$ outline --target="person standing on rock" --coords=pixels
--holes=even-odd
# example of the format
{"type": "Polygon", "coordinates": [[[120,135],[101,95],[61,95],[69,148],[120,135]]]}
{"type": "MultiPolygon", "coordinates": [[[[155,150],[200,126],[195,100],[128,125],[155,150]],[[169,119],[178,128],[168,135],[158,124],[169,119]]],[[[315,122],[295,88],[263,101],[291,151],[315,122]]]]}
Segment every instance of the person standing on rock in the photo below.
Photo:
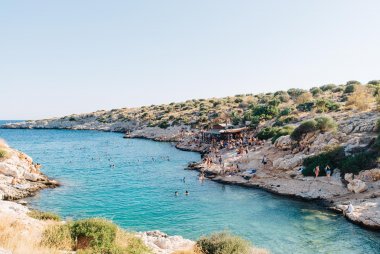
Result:
{"type": "Polygon", "coordinates": [[[331,169],[329,165],[326,165],[325,169],[326,175],[329,179],[331,175],[331,169]]]}
{"type": "Polygon", "coordinates": [[[262,161],[263,166],[264,170],[267,163],[268,159],[267,161],[267,157],[268,156],[264,155],[262,161]]]}
{"type": "Polygon", "coordinates": [[[315,170],[314,168],[315,177],[316,179],[319,175],[320,170],[319,166],[316,166],[315,170]]]}

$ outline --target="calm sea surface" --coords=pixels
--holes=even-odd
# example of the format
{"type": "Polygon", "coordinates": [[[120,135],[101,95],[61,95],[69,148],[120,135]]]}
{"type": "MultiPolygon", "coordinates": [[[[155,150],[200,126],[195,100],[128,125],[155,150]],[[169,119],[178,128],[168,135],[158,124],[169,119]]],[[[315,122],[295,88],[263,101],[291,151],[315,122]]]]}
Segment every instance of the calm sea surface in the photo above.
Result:
{"type": "Polygon", "coordinates": [[[91,131],[49,130],[12,130],[0,129],[0,137],[6,140],[11,146],[28,154],[37,162],[43,164],[43,172],[61,182],[63,187],[41,191],[38,195],[28,200],[31,206],[40,210],[53,211],[66,218],[105,217],[111,219],[126,229],[141,231],[158,229],[169,234],[178,234],[188,238],[195,239],[202,235],[215,231],[229,230],[250,240],[257,246],[268,248],[274,253],[380,253],[380,234],[363,229],[346,221],[342,217],[318,208],[315,204],[287,199],[258,190],[220,184],[206,180],[202,183],[198,181],[196,172],[183,170],[189,161],[197,161],[201,157],[195,153],[179,151],[170,144],[135,139],[131,140],[123,139],[122,134],[91,131]],[[179,191],[180,195],[175,198],[174,191],[179,191]],[[183,195],[186,190],[190,192],[189,196],[183,195]]]}

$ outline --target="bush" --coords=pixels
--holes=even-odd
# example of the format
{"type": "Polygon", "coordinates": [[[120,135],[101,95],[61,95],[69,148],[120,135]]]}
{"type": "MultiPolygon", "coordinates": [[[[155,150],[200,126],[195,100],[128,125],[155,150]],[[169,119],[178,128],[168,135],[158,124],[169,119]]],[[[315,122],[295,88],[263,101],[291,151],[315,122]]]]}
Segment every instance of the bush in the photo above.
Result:
{"type": "Polygon", "coordinates": [[[252,111],[253,116],[257,116],[261,119],[267,120],[271,119],[275,117],[279,114],[279,110],[278,107],[269,105],[265,105],[264,104],[256,106],[255,106],[252,111]]]}
{"type": "Polygon", "coordinates": [[[362,152],[354,155],[345,157],[340,163],[339,167],[341,170],[342,174],[349,173],[351,173],[358,174],[360,171],[370,169],[376,166],[376,161],[377,155],[375,152],[371,151],[365,151],[367,152],[362,152]]]}
{"type": "Polygon", "coordinates": [[[313,96],[314,97],[320,94],[321,92],[322,94],[322,90],[318,87],[314,87],[309,90],[313,96]]]}
{"type": "Polygon", "coordinates": [[[362,86],[357,86],[355,90],[348,98],[348,99],[346,103],[347,106],[352,106],[358,109],[359,110],[367,110],[369,107],[370,103],[374,101],[374,97],[373,96],[366,87],[362,86]]]}
{"type": "Polygon", "coordinates": [[[323,132],[334,130],[337,128],[337,124],[336,123],[331,117],[321,116],[323,117],[319,117],[315,118],[315,120],[317,123],[317,129],[318,129],[323,132]]]}
{"type": "Polygon", "coordinates": [[[165,129],[169,127],[170,126],[168,122],[167,121],[163,121],[159,123],[158,126],[160,128],[165,129]]]}
{"type": "Polygon", "coordinates": [[[298,110],[302,112],[309,112],[314,108],[315,104],[314,102],[309,102],[305,103],[297,105],[296,109],[297,107],[297,111],[298,110]]]}
{"type": "Polygon", "coordinates": [[[277,127],[266,127],[262,129],[261,129],[257,135],[257,138],[261,140],[266,140],[270,138],[274,137],[279,130],[279,128],[277,127]]]}
{"type": "Polygon", "coordinates": [[[340,105],[337,103],[330,100],[322,99],[318,99],[315,104],[318,110],[318,112],[323,113],[323,112],[332,111],[336,111],[340,109],[340,105]]]}
{"type": "Polygon", "coordinates": [[[328,150],[317,155],[306,158],[303,162],[304,170],[303,168],[302,174],[306,176],[314,176],[314,170],[316,166],[319,166],[321,170],[320,171],[320,175],[325,175],[325,171],[323,170],[328,164],[332,170],[333,169],[339,166],[339,161],[343,159],[344,157],[344,148],[339,146],[335,146],[337,147],[332,147],[328,148],[328,150]]]}
{"type": "Polygon", "coordinates": [[[313,99],[313,97],[311,93],[307,92],[305,93],[304,93],[297,97],[296,102],[298,104],[303,104],[309,102],[311,102],[313,99]]]}
{"type": "Polygon", "coordinates": [[[328,85],[324,85],[319,88],[323,91],[325,91],[332,90],[337,87],[335,84],[326,84],[328,85]]]}
{"type": "Polygon", "coordinates": [[[61,250],[70,250],[74,247],[74,242],[71,237],[70,227],[69,223],[65,225],[53,225],[47,228],[44,232],[42,236],[42,238],[41,245],[44,246],[61,250]]]}
{"type": "Polygon", "coordinates": [[[351,85],[361,85],[361,83],[360,82],[355,80],[350,80],[352,81],[348,81],[346,84],[346,86],[351,85]]]}
{"type": "Polygon", "coordinates": [[[290,99],[290,98],[289,94],[285,91],[279,91],[274,93],[274,97],[279,99],[280,101],[285,103],[289,101],[290,99]]]}
{"type": "Polygon", "coordinates": [[[287,91],[287,92],[291,97],[296,98],[302,94],[306,92],[305,90],[296,88],[292,88],[287,91]]]}
{"type": "Polygon", "coordinates": [[[279,137],[289,135],[294,131],[294,127],[292,126],[284,126],[284,127],[279,129],[272,138],[271,140],[272,144],[276,141],[279,137]]]}
{"type": "Polygon", "coordinates": [[[111,248],[116,237],[116,233],[117,227],[116,225],[104,219],[97,218],[85,219],[74,222],[71,227],[71,237],[77,241],[77,249],[84,249],[90,247],[99,250],[101,252],[110,248],[111,248]]]}
{"type": "Polygon", "coordinates": [[[279,115],[281,116],[285,116],[290,114],[291,112],[292,114],[292,108],[286,107],[288,108],[285,108],[281,111],[279,115]]]}
{"type": "Polygon", "coordinates": [[[251,244],[247,241],[239,237],[232,235],[228,233],[216,233],[209,236],[201,237],[196,243],[196,244],[204,254],[251,254],[251,244]]]}
{"type": "Polygon", "coordinates": [[[303,135],[308,133],[313,132],[317,130],[317,122],[314,120],[303,121],[297,128],[295,128],[291,135],[291,138],[294,140],[299,141],[302,139],[303,135]]]}
{"type": "Polygon", "coordinates": [[[48,220],[59,221],[61,220],[60,216],[54,213],[50,212],[45,212],[34,210],[33,210],[28,213],[28,215],[31,217],[40,220],[48,220]]]}
{"type": "Polygon", "coordinates": [[[7,150],[3,149],[0,149],[0,159],[7,158],[8,154],[7,150]]]}
{"type": "Polygon", "coordinates": [[[345,88],[344,93],[347,93],[345,94],[349,93],[353,93],[355,91],[355,87],[358,85],[355,84],[349,84],[351,85],[347,85],[345,88]]]}

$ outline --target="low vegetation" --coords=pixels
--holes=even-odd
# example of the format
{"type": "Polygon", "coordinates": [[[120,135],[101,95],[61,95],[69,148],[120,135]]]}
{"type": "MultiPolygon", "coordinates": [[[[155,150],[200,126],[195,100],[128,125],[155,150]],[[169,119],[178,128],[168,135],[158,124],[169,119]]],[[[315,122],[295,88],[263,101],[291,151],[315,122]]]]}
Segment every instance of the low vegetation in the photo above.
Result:
{"type": "Polygon", "coordinates": [[[60,225],[54,225],[45,230],[41,243],[43,246],[54,249],[73,250],[77,251],[78,254],[91,253],[98,253],[117,254],[121,253],[144,254],[151,253],[149,249],[145,246],[143,242],[132,234],[124,231],[111,222],[104,219],[96,218],[85,219],[60,225]]]}
{"type": "Polygon", "coordinates": [[[28,215],[31,217],[40,220],[50,220],[57,221],[61,220],[60,216],[54,213],[50,212],[44,212],[36,210],[33,210],[28,213],[28,215]]]}
{"type": "Polygon", "coordinates": [[[192,253],[213,254],[243,254],[268,253],[264,250],[256,249],[246,240],[239,237],[226,232],[221,232],[219,233],[215,233],[208,236],[201,237],[196,243],[197,248],[199,252],[194,252],[192,253]]]}
{"type": "Polygon", "coordinates": [[[302,122],[291,134],[291,138],[296,141],[300,141],[307,133],[311,133],[317,131],[325,132],[329,131],[333,131],[336,130],[337,126],[336,122],[330,117],[326,116],[322,116],[313,119],[302,122]]]}

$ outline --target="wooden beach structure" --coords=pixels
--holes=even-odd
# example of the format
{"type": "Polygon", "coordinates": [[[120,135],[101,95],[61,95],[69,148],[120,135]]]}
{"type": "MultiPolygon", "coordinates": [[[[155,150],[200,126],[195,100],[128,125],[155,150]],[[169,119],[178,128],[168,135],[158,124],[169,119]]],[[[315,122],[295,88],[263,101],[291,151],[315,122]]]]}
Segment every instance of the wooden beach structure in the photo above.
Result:
{"type": "Polygon", "coordinates": [[[210,130],[202,132],[202,142],[206,143],[210,143],[214,140],[215,141],[219,141],[223,140],[228,141],[234,139],[240,138],[241,137],[243,133],[247,132],[249,129],[248,127],[241,127],[237,128],[232,125],[226,124],[215,124],[210,130]]]}

